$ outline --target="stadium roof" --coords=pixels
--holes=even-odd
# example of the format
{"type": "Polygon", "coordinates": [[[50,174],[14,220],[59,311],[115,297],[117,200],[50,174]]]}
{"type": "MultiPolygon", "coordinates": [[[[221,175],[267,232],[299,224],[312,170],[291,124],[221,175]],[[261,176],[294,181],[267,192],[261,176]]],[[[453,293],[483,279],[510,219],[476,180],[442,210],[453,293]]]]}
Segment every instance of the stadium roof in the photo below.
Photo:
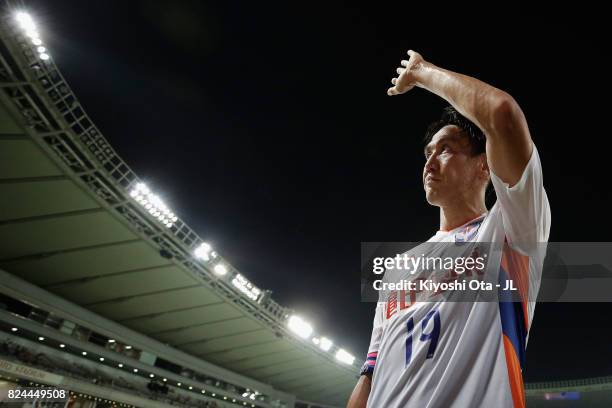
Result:
{"type": "MultiPolygon", "coordinates": [[[[265,291],[261,291],[211,248],[204,246],[201,239],[151,192],[120,158],[87,115],[54,63],[36,31],[6,15],[0,29],[0,196],[5,197],[0,202],[0,267],[78,305],[192,355],[295,395],[300,399],[330,405],[343,405],[356,381],[357,363],[342,363],[335,357],[344,355],[336,345],[325,351],[308,335],[303,339],[288,327],[292,312],[274,302],[265,291]]],[[[308,324],[298,321],[297,331],[308,334],[308,324]]]]}

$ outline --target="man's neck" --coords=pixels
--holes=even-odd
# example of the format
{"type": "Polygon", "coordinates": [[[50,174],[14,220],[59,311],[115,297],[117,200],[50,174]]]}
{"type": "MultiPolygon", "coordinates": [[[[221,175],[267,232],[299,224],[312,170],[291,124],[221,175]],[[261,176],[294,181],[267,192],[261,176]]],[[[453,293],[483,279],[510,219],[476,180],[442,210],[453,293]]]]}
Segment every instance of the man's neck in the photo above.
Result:
{"type": "Polygon", "coordinates": [[[450,231],[484,214],[487,210],[484,203],[470,205],[446,207],[440,207],[440,231],[450,231]]]}

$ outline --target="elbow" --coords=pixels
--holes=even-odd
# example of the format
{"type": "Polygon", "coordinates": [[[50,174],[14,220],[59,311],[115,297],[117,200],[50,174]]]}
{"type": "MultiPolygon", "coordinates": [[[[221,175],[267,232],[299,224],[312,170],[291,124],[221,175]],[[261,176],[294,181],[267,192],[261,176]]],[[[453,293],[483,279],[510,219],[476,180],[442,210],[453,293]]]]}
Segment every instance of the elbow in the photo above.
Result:
{"type": "Polygon", "coordinates": [[[510,94],[499,90],[496,94],[492,96],[492,100],[490,103],[490,127],[495,133],[499,133],[505,130],[513,128],[520,122],[523,115],[521,110],[518,104],[510,94]]]}

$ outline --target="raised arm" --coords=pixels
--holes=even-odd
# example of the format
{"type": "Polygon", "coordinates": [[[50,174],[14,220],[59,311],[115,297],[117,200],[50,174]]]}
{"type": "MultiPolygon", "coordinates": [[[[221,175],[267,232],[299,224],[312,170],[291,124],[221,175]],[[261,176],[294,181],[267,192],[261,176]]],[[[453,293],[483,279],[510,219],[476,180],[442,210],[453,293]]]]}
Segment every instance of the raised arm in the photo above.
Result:
{"type": "Polygon", "coordinates": [[[519,180],[532,152],[532,143],[526,120],[521,109],[513,98],[507,93],[477,79],[440,68],[424,60],[419,53],[408,50],[409,60],[402,60],[397,72],[400,76],[392,79],[393,87],[389,88],[388,95],[397,95],[405,93],[415,87],[421,87],[445,99],[458,111],[477,125],[484,133],[487,139],[486,148],[489,167],[500,179],[511,186],[515,185],[519,180]]]}

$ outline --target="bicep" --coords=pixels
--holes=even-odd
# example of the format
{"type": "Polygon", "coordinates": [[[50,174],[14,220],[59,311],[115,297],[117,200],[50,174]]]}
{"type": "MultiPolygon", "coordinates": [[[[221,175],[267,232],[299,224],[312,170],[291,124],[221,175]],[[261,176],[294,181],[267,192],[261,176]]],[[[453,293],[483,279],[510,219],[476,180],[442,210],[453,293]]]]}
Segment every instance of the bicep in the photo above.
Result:
{"type": "Polygon", "coordinates": [[[486,145],[487,160],[490,170],[498,176],[502,181],[510,186],[514,186],[519,180],[531,156],[533,147],[532,141],[525,117],[521,109],[510,95],[505,94],[496,100],[492,115],[491,124],[485,132],[487,138],[486,145]]]}

